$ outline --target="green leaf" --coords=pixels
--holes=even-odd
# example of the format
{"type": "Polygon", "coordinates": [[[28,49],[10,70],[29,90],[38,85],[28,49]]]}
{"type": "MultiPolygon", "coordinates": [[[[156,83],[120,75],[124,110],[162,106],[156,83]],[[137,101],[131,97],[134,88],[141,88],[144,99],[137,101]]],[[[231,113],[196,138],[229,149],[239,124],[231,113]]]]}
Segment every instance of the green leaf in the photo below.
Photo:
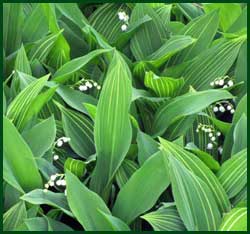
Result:
{"type": "Polygon", "coordinates": [[[231,33],[233,32],[237,32],[247,27],[247,7],[243,7],[245,8],[243,9],[241,14],[234,22],[227,31],[227,32],[231,33]]]}
{"type": "Polygon", "coordinates": [[[247,231],[247,208],[235,208],[233,209],[223,217],[222,223],[220,226],[219,230],[222,231],[247,231]]]}
{"type": "Polygon", "coordinates": [[[148,22],[148,23],[141,26],[141,27],[134,35],[131,39],[130,47],[133,54],[137,61],[142,60],[143,60],[148,56],[152,54],[153,52],[161,47],[163,43],[163,39],[166,38],[168,34],[166,29],[159,15],[149,6],[145,3],[141,3],[139,4],[137,3],[133,9],[132,11],[130,23],[136,22],[136,21],[140,19],[144,16],[147,15],[152,18],[152,21],[148,22]]]}
{"type": "Polygon", "coordinates": [[[99,50],[95,50],[81,57],[73,59],[65,64],[57,70],[53,77],[53,81],[60,83],[64,83],[65,82],[72,77],[73,74],[78,71],[82,68],[92,60],[96,57],[104,53],[110,52],[110,50],[106,49],[97,49],[99,50]]]}
{"type": "Polygon", "coordinates": [[[21,45],[21,41],[23,21],[24,20],[23,7],[22,3],[4,3],[3,6],[3,47],[7,56],[19,49],[21,45]]]}
{"type": "Polygon", "coordinates": [[[22,37],[22,38],[25,43],[32,42],[33,42],[42,38],[46,35],[49,30],[47,25],[45,16],[42,10],[41,4],[37,4],[37,6],[35,6],[31,13],[25,20],[23,28],[22,37]]]}
{"type": "Polygon", "coordinates": [[[244,149],[233,156],[222,164],[221,169],[218,171],[217,176],[221,184],[224,188],[227,193],[229,198],[231,198],[237,195],[246,184],[247,182],[247,151],[248,150],[244,149]]]}
{"type": "Polygon", "coordinates": [[[137,134],[138,155],[138,160],[141,166],[149,157],[150,157],[159,150],[158,147],[159,147],[156,141],[153,140],[153,138],[139,130],[137,134]]]}
{"type": "MultiPolygon", "coordinates": [[[[9,168],[11,170],[6,172],[12,174],[16,181],[21,187],[26,192],[36,188],[41,188],[42,184],[42,179],[40,175],[34,158],[32,153],[30,149],[13,124],[5,117],[3,117],[3,140],[4,150],[3,148],[4,156],[4,162],[9,168]]],[[[5,179],[9,175],[3,175],[5,179]]]]}
{"type": "Polygon", "coordinates": [[[125,159],[122,163],[118,170],[116,174],[116,181],[120,189],[124,186],[133,174],[138,168],[138,166],[135,162],[131,160],[125,159]]]}
{"type": "Polygon", "coordinates": [[[29,232],[30,231],[73,231],[73,229],[61,222],[55,220],[45,216],[44,217],[40,217],[30,218],[25,220],[25,224],[29,232]]]}
{"type": "Polygon", "coordinates": [[[145,220],[152,226],[154,231],[182,231],[186,230],[184,225],[174,204],[163,203],[163,204],[158,210],[148,213],[144,215],[140,217],[145,220]]]}
{"type": "Polygon", "coordinates": [[[3,214],[3,231],[15,231],[15,230],[19,225],[23,223],[24,219],[28,218],[27,217],[27,214],[25,204],[23,201],[19,201],[18,203],[13,206],[7,211],[3,214]]]}
{"type": "Polygon", "coordinates": [[[241,88],[239,97],[243,96],[247,91],[247,42],[244,42],[240,49],[238,59],[237,57],[237,61],[235,71],[235,78],[236,82],[240,82],[243,81],[244,83],[244,84],[243,88],[241,88]]]}
{"type": "Polygon", "coordinates": [[[118,12],[122,10],[128,13],[128,9],[126,6],[118,4],[112,3],[106,3],[97,8],[97,10],[92,14],[91,15],[89,19],[90,24],[96,29],[96,31],[103,35],[107,40],[108,42],[112,43],[117,40],[118,37],[123,33],[121,29],[123,22],[119,20],[118,16],[118,12]]]}
{"type": "Polygon", "coordinates": [[[213,103],[220,100],[233,98],[233,96],[228,92],[224,90],[205,90],[207,91],[194,92],[188,93],[184,95],[176,97],[172,101],[162,105],[156,113],[154,119],[152,129],[152,133],[154,137],[161,135],[166,131],[170,124],[174,122],[182,117],[187,116],[198,113],[213,103]]]}
{"type": "Polygon", "coordinates": [[[209,154],[201,150],[195,145],[192,143],[188,143],[185,148],[186,149],[190,151],[196,155],[199,159],[205,163],[207,167],[211,169],[212,171],[217,172],[220,168],[220,164],[209,154]]]}
{"type": "Polygon", "coordinates": [[[63,85],[60,85],[58,89],[56,91],[60,96],[68,105],[74,109],[83,113],[87,114],[87,111],[85,107],[84,109],[83,103],[96,104],[97,104],[97,100],[91,96],[83,93],[79,91],[75,90],[63,85]]]}
{"type": "Polygon", "coordinates": [[[82,160],[78,160],[68,157],[70,158],[67,158],[64,164],[64,169],[66,172],[66,168],[68,170],[75,175],[80,178],[84,175],[86,167],[86,166],[85,162],[81,161],[82,160]]]}
{"type": "MultiPolygon", "coordinates": [[[[219,16],[217,11],[213,11],[213,12],[203,15],[198,18],[194,20],[191,20],[179,33],[184,35],[188,35],[192,37],[193,38],[197,39],[192,45],[185,49],[181,51],[171,60],[171,64],[172,64],[176,65],[191,59],[198,55],[203,51],[207,49],[211,44],[217,30],[219,21],[219,16]]],[[[179,4],[177,5],[181,5],[183,4],[179,4]]]]}
{"type": "Polygon", "coordinates": [[[117,39],[114,41],[113,45],[117,48],[119,49],[124,47],[127,43],[142,26],[143,25],[151,21],[152,19],[147,15],[146,15],[134,22],[130,23],[127,30],[118,35],[117,39]]]}
{"type": "Polygon", "coordinates": [[[45,76],[36,80],[31,83],[24,89],[19,93],[11,103],[8,108],[6,116],[13,121],[13,122],[18,129],[23,129],[23,128],[27,122],[24,120],[28,120],[26,115],[33,101],[37,96],[44,86],[49,77],[49,75],[45,76]]]}
{"type": "Polygon", "coordinates": [[[169,156],[170,178],[174,199],[181,218],[182,218],[183,222],[189,231],[200,231],[204,230],[208,231],[217,230],[218,227],[221,221],[221,216],[217,205],[212,192],[204,181],[187,169],[180,161],[176,159],[172,156],[169,156]]]}
{"type": "MultiPolygon", "coordinates": [[[[69,205],[74,215],[84,228],[87,231],[101,231],[99,230],[106,231],[117,230],[109,220],[102,214],[112,215],[108,208],[103,201],[97,194],[90,190],[83,184],[71,173],[68,171],[66,172],[67,192],[67,197],[69,205]]],[[[120,225],[118,230],[124,230],[124,224],[122,228],[120,225]]]]}
{"type": "Polygon", "coordinates": [[[160,137],[161,148],[162,146],[162,151],[167,157],[172,156],[173,156],[177,159],[189,170],[205,182],[213,194],[214,197],[221,212],[228,212],[231,206],[227,195],[224,189],[217,178],[214,174],[198,157],[191,153],[185,150],[181,147],[175,144],[161,138],[160,137]]]}
{"type": "Polygon", "coordinates": [[[3,91],[3,114],[7,113],[6,112],[7,106],[7,102],[4,90],[3,91]]]}
{"type": "Polygon", "coordinates": [[[32,46],[28,54],[28,59],[29,57],[30,62],[37,60],[42,63],[43,62],[45,61],[48,55],[52,49],[61,33],[63,32],[61,31],[60,31],[56,33],[52,33],[49,35],[40,39],[32,44],[32,46]]]}
{"type": "Polygon", "coordinates": [[[93,123],[85,116],[69,109],[68,109],[57,103],[57,104],[61,111],[62,115],[62,121],[63,129],[66,135],[66,136],[70,138],[69,144],[74,151],[80,156],[84,158],[88,158],[91,155],[95,153],[94,135],[93,132],[93,123]]]}
{"type": "Polygon", "coordinates": [[[206,13],[207,13],[215,9],[219,9],[219,13],[220,21],[219,19],[220,27],[222,29],[225,33],[235,21],[241,14],[242,11],[239,3],[229,3],[225,4],[221,3],[210,3],[208,4],[204,4],[204,9],[206,13]]]}
{"type": "Polygon", "coordinates": [[[91,182],[91,188],[99,194],[108,193],[108,187],[120,165],[125,157],[131,143],[132,131],[129,114],[129,109],[132,97],[132,92],[131,75],[128,66],[118,52],[115,51],[107,73],[105,81],[102,89],[97,107],[97,110],[95,119],[94,134],[97,156],[97,164],[91,182]]]}
{"type": "Polygon", "coordinates": [[[171,37],[169,38],[171,39],[166,40],[162,46],[158,49],[148,56],[147,56],[145,60],[149,63],[158,68],[162,65],[175,54],[178,52],[195,43],[196,39],[193,38],[189,36],[181,35],[175,35],[171,37]]]}
{"type": "MultiPolygon", "coordinates": [[[[64,34],[60,34],[49,54],[47,64],[52,67],[57,69],[63,65],[66,62],[70,60],[70,48],[68,43],[65,39],[63,35],[64,34]]],[[[51,3],[41,3],[42,9],[46,18],[49,28],[49,29],[52,33],[56,33],[60,32],[60,29],[57,22],[57,19],[55,11],[55,4],[51,3]]]]}
{"type": "Polygon", "coordinates": [[[188,89],[191,84],[196,90],[202,90],[210,88],[210,82],[217,78],[225,75],[233,64],[238,55],[240,47],[246,39],[246,36],[241,36],[241,37],[230,39],[225,39],[219,40],[219,42],[213,46],[201,53],[192,60],[190,62],[184,69],[180,75],[184,77],[185,81],[182,92],[188,89]]]}
{"type": "Polygon", "coordinates": [[[131,177],[126,184],[122,187],[117,196],[113,209],[113,214],[129,224],[139,215],[143,213],[153,207],[160,196],[163,192],[169,185],[169,180],[166,163],[164,158],[161,152],[158,152],[145,161],[141,168],[138,169],[131,177]],[[130,208],[133,207],[133,209],[130,208]]]}
{"type": "Polygon", "coordinates": [[[183,85],[184,83],[184,79],[182,78],[178,79],[169,77],[162,77],[158,76],[152,72],[150,71],[151,72],[146,72],[144,82],[145,86],[153,90],[156,95],[160,97],[175,97],[183,85]]]}
{"type": "Polygon", "coordinates": [[[224,161],[229,158],[231,157],[231,153],[234,141],[234,129],[236,124],[240,119],[243,113],[247,116],[247,94],[245,94],[239,102],[236,108],[236,110],[234,114],[232,123],[231,127],[228,132],[225,138],[223,146],[222,161],[224,161]]]}
{"type": "Polygon", "coordinates": [[[57,3],[56,6],[62,14],[73,22],[81,28],[84,27],[85,24],[83,22],[87,23],[87,19],[86,18],[79,8],[77,3],[66,3],[68,4],[62,3],[57,3]]]}
{"type": "Polygon", "coordinates": [[[52,146],[55,140],[56,134],[56,126],[55,121],[53,116],[51,116],[51,117],[39,123],[30,129],[26,131],[23,132],[22,136],[29,146],[34,156],[37,157],[43,156],[52,146]]]}
{"type": "Polygon", "coordinates": [[[195,4],[193,3],[180,3],[176,4],[177,6],[181,11],[187,18],[187,19],[191,20],[203,14],[204,14],[202,10],[199,6],[195,6],[195,4]]]}
{"type": "Polygon", "coordinates": [[[32,191],[23,195],[23,196],[19,198],[22,199],[22,200],[35,205],[40,205],[45,204],[54,207],[58,208],[71,217],[73,217],[73,215],[71,212],[69,208],[65,194],[61,193],[55,193],[50,191],[44,192],[44,191],[40,189],[36,189],[32,191]]]}
{"type": "Polygon", "coordinates": [[[233,135],[234,141],[232,149],[232,155],[237,153],[246,148],[247,146],[247,130],[246,132],[247,126],[247,118],[244,112],[239,120],[236,124],[234,129],[234,133],[233,135]]]}
{"type": "Polygon", "coordinates": [[[29,61],[26,54],[24,46],[22,45],[20,49],[18,50],[17,57],[16,57],[14,69],[17,71],[17,70],[27,74],[30,75],[32,75],[32,73],[29,61]]]}

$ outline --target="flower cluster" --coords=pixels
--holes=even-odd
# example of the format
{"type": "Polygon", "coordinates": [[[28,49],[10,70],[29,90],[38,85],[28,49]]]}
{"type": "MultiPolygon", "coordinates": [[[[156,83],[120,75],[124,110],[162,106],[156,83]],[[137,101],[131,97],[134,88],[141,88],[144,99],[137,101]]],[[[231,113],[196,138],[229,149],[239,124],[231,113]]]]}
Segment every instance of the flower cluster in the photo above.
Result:
{"type": "MultiPolygon", "coordinates": [[[[66,187],[66,185],[65,174],[60,174],[56,173],[56,174],[51,175],[49,181],[44,185],[45,189],[44,187],[44,192],[47,192],[50,187],[54,187],[57,186],[62,187],[66,187]]],[[[66,194],[66,188],[65,190],[65,196],[66,194]]]]}
{"type": "Polygon", "coordinates": [[[123,11],[119,12],[118,11],[118,16],[119,20],[123,22],[123,26],[122,24],[121,29],[123,31],[126,31],[128,27],[128,24],[129,16],[123,11]]]}
{"type": "Polygon", "coordinates": [[[234,111],[234,106],[228,101],[219,101],[221,102],[216,102],[214,106],[213,107],[213,112],[215,113],[219,112],[223,113],[227,111],[228,111],[232,114],[234,114],[235,110],[234,111]]]}
{"type": "Polygon", "coordinates": [[[227,88],[233,86],[234,84],[233,80],[228,76],[222,76],[224,77],[219,77],[215,79],[215,80],[210,83],[211,88],[212,87],[219,88],[227,88]]]}
{"type": "Polygon", "coordinates": [[[82,78],[81,80],[80,80],[71,87],[74,88],[76,87],[79,91],[84,92],[90,89],[95,88],[98,90],[102,89],[101,88],[101,87],[96,81],[89,79],[82,78]]]}
{"type": "Polygon", "coordinates": [[[210,141],[207,145],[207,149],[209,150],[213,149],[213,146],[218,144],[215,142],[219,140],[217,139],[221,136],[221,132],[220,131],[216,131],[214,127],[211,125],[207,125],[199,123],[197,128],[196,131],[197,133],[202,132],[204,132],[209,135],[207,136],[209,137],[211,142],[210,141]]]}
{"type": "MultiPolygon", "coordinates": [[[[61,147],[65,144],[63,143],[68,143],[70,140],[70,138],[68,137],[62,137],[58,139],[57,139],[55,143],[55,144],[57,147],[61,147]]],[[[58,155],[54,155],[54,156],[54,160],[56,160],[60,157],[55,157],[55,156],[59,156],[58,155]]]]}

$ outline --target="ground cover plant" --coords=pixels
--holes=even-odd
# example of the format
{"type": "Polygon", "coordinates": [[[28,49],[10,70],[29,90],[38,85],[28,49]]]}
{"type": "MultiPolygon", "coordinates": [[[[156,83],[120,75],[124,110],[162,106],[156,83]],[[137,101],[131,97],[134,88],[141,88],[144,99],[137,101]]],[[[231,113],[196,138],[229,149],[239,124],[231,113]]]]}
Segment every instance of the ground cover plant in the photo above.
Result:
{"type": "Polygon", "coordinates": [[[165,4],[161,3],[96,4],[92,3],[3,3],[3,10],[3,221],[3,229],[7,231],[19,230],[36,231],[71,231],[75,230],[96,231],[148,231],[201,231],[205,230],[244,231],[247,227],[247,50],[247,30],[246,26],[247,8],[245,4],[225,3],[198,4],[192,3],[165,4]]]}

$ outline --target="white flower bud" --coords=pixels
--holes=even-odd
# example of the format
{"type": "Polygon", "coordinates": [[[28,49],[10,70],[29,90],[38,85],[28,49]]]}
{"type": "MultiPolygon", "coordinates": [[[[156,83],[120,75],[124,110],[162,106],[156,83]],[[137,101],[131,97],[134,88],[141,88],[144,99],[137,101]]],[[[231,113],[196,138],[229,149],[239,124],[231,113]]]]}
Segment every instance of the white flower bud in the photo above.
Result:
{"type": "Polygon", "coordinates": [[[218,149],[219,153],[222,154],[223,150],[224,149],[220,146],[218,149]]]}
{"type": "Polygon", "coordinates": [[[219,85],[222,86],[224,85],[224,80],[220,79],[222,80],[219,80],[219,85]]]}
{"type": "Polygon", "coordinates": [[[83,85],[80,85],[79,88],[80,91],[86,91],[87,90],[87,86],[83,85]]]}
{"type": "Polygon", "coordinates": [[[222,106],[219,107],[220,112],[223,112],[221,113],[225,112],[225,108],[222,106]]]}
{"type": "Polygon", "coordinates": [[[209,137],[213,137],[213,133],[209,133],[209,137]]]}
{"type": "Polygon", "coordinates": [[[119,21],[120,20],[124,20],[124,19],[126,15],[126,13],[124,12],[118,12],[119,21]]]}
{"type": "Polygon", "coordinates": [[[215,85],[219,85],[219,80],[216,80],[215,83],[215,85]]]}
{"type": "Polygon", "coordinates": [[[63,145],[63,141],[62,140],[58,140],[57,142],[57,146],[60,147],[63,145]]]}
{"type": "Polygon", "coordinates": [[[66,188],[64,192],[65,196],[67,196],[67,192],[66,188]]]}
{"type": "Polygon", "coordinates": [[[125,24],[124,23],[121,27],[121,28],[122,31],[126,31],[127,29],[127,25],[125,24]]]}
{"type": "Polygon", "coordinates": [[[60,186],[61,184],[61,180],[57,180],[56,183],[56,185],[60,186]]]}
{"type": "Polygon", "coordinates": [[[214,82],[210,82],[210,86],[214,87],[212,86],[214,86],[214,82]]]}
{"type": "Polygon", "coordinates": [[[234,109],[231,109],[230,113],[232,114],[236,111],[234,109]]]}
{"type": "Polygon", "coordinates": [[[66,182],[63,178],[63,180],[61,180],[61,184],[62,186],[66,186],[66,182]]]}
{"type": "Polygon", "coordinates": [[[207,149],[209,149],[209,150],[213,148],[213,144],[212,143],[208,143],[207,145],[207,149]]]}
{"type": "Polygon", "coordinates": [[[55,161],[59,159],[59,156],[58,155],[54,155],[53,157],[53,161],[54,159],[55,161]]]}
{"type": "Polygon", "coordinates": [[[218,131],[216,134],[217,136],[221,136],[221,132],[218,131]]]}
{"type": "Polygon", "coordinates": [[[199,131],[198,127],[196,130],[197,134],[199,131]]]}
{"type": "Polygon", "coordinates": [[[94,85],[95,88],[98,84],[97,83],[97,82],[94,82],[93,86],[94,85]]]}
{"type": "Polygon", "coordinates": [[[51,175],[50,179],[53,181],[55,181],[57,177],[57,175],[51,175]]]}
{"type": "Polygon", "coordinates": [[[227,83],[228,86],[230,87],[234,85],[234,82],[231,80],[230,79],[227,83]]]}
{"type": "Polygon", "coordinates": [[[213,136],[212,138],[211,136],[211,140],[214,141],[217,139],[213,136]]]}
{"type": "Polygon", "coordinates": [[[100,90],[101,88],[100,84],[99,86],[98,84],[97,89],[100,90]]]}
{"type": "Polygon", "coordinates": [[[55,184],[53,181],[49,181],[49,186],[53,187],[55,184]]]}
{"type": "Polygon", "coordinates": [[[227,110],[231,110],[232,108],[231,104],[230,106],[229,104],[227,107],[227,110]]]}
{"type": "Polygon", "coordinates": [[[49,188],[49,184],[47,183],[43,186],[47,189],[49,188]]]}
{"type": "Polygon", "coordinates": [[[209,128],[208,127],[207,132],[212,132],[212,130],[213,129],[209,128]]]}
{"type": "Polygon", "coordinates": [[[228,86],[226,85],[224,85],[223,88],[228,88],[228,86]]]}
{"type": "Polygon", "coordinates": [[[214,106],[213,110],[214,112],[218,112],[218,110],[219,110],[217,106],[214,106]]]}
{"type": "Polygon", "coordinates": [[[126,23],[129,19],[129,16],[127,15],[124,16],[124,20],[126,23]]]}

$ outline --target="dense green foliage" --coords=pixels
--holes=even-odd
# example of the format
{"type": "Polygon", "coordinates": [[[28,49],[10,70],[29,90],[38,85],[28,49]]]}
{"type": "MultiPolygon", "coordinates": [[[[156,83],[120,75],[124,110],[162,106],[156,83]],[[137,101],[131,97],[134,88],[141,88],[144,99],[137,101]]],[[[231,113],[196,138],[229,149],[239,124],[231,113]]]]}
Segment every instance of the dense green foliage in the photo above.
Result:
{"type": "Polygon", "coordinates": [[[3,191],[4,203],[3,228],[7,231],[71,231],[75,230],[98,231],[144,231],[148,230],[161,231],[245,231],[247,227],[247,137],[247,8],[246,4],[224,3],[197,4],[193,3],[130,3],[126,4],[110,3],[103,4],[83,3],[3,3],[3,10],[3,180],[3,191]]]}

